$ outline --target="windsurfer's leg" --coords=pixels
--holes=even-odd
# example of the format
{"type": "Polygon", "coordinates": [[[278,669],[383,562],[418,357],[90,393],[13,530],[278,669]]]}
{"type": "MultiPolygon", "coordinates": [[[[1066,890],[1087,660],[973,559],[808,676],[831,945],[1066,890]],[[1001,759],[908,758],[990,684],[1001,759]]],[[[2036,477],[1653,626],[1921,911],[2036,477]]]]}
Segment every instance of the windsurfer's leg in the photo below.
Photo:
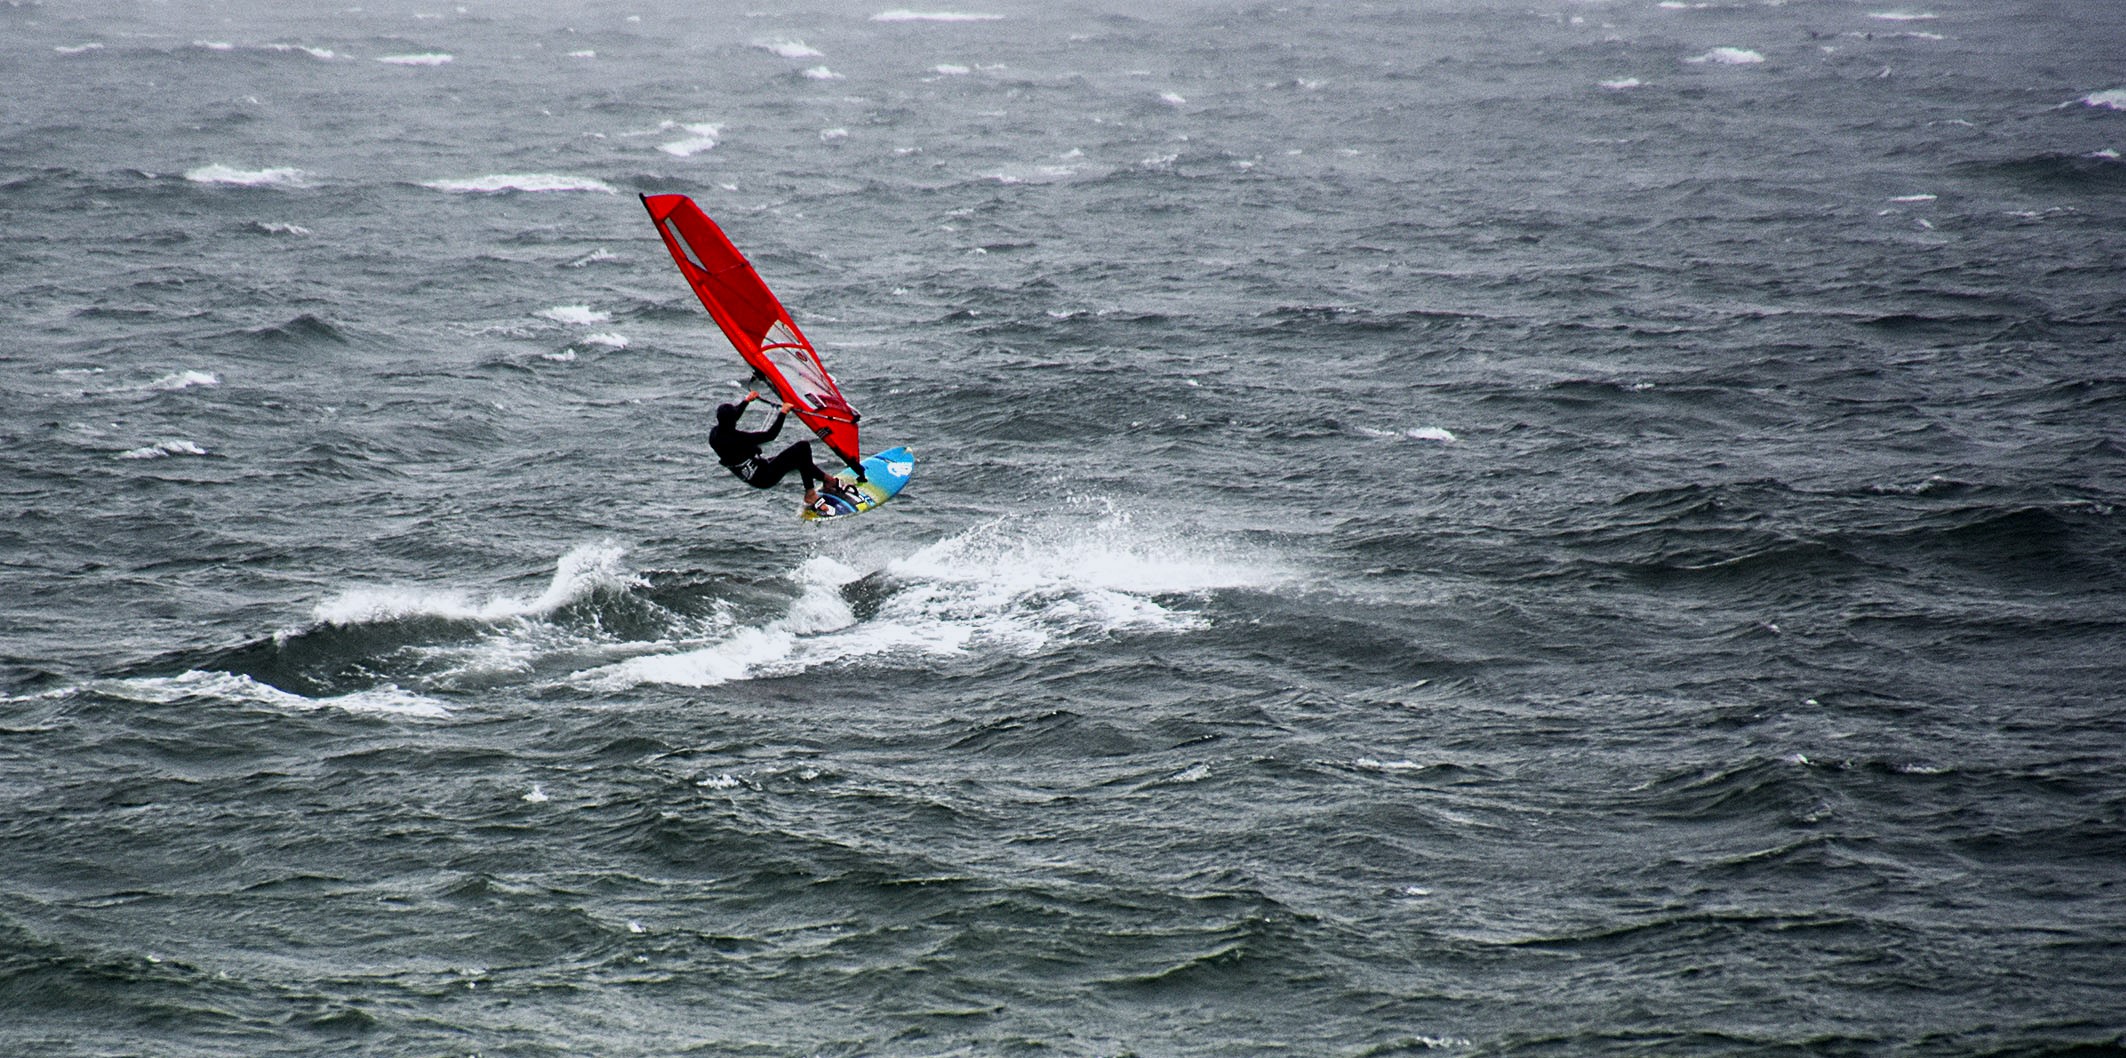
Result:
{"type": "Polygon", "coordinates": [[[826,476],[812,460],[810,442],[800,441],[791,445],[763,464],[752,480],[757,487],[769,487],[779,482],[785,475],[794,470],[800,474],[807,492],[812,491],[826,476]]]}

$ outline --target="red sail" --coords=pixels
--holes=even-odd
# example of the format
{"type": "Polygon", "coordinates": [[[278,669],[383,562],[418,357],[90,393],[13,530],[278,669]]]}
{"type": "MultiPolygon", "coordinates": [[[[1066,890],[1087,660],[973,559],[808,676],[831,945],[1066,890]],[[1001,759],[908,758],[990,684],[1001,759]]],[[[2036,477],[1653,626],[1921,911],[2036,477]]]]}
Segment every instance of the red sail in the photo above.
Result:
{"type": "Polygon", "coordinates": [[[641,197],[678,268],[739,354],[786,401],[794,405],[794,414],[850,466],[859,466],[858,413],[848,404],[814,350],[769,288],[716,224],[687,195],[667,194],[641,197]]]}

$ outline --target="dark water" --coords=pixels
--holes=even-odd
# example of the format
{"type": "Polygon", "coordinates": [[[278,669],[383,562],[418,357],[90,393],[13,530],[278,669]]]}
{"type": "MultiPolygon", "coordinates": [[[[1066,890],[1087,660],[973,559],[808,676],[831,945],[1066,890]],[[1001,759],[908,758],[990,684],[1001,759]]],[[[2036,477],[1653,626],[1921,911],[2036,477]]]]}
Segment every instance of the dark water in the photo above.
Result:
{"type": "Polygon", "coordinates": [[[977,3],[894,14],[885,4],[381,4],[13,3],[0,22],[0,1052],[29,1055],[2113,1054],[2126,1033],[2126,545],[2120,423],[2126,414],[2126,23],[2104,3],[1440,1],[1345,5],[977,3]],[[634,202],[635,191],[694,194],[782,293],[865,413],[867,446],[918,450],[912,488],[881,513],[817,528],[710,464],[705,414],[739,375],[634,202]]]}

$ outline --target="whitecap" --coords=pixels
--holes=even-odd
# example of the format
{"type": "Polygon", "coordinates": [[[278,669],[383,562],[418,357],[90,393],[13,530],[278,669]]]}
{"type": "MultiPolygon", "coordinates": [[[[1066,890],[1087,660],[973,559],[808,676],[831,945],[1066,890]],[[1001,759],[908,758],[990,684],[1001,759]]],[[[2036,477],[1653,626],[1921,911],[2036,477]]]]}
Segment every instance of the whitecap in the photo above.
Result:
{"type": "Polygon", "coordinates": [[[1186,98],[1176,93],[1170,91],[1160,93],[1159,97],[1161,102],[1169,106],[1179,107],[1187,103],[1186,98]]]}
{"type": "Polygon", "coordinates": [[[1368,770],[1391,772],[1423,770],[1426,766],[1408,759],[1389,761],[1383,761],[1371,758],[1359,758],[1354,762],[1357,767],[1368,770]]]}
{"type": "Polygon", "coordinates": [[[972,653],[1032,654],[1055,640],[1135,634],[1178,634],[1204,627],[1205,618],[1186,604],[1186,597],[1220,589],[1277,585],[1293,576],[1280,563],[1230,549],[1198,532],[1139,525],[1130,515],[1102,501],[1079,498],[1041,516],[1001,516],[889,562],[875,574],[888,587],[874,611],[859,619],[841,592],[860,572],[826,556],[810,560],[789,575],[801,589],[784,614],[764,623],[720,632],[715,639],[575,673],[569,682],[611,692],[644,683],[702,686],[801,673],[824,665],[888,656],[899,666],[925,656],[954,657],[972,653]]]}
{"type": "Polygon", "coordinates": [[[218,41],[195,40],[191,42],[193,47],[213,51],[232,51],[235,47],[234,43],[218,41]]]}
{"type": "Polygon", "coordinates": [[[308,711],[323,708],[335,708],[358,713],[385,714],[434,719],[447,718],[449,711],[442,702],[389,684],[345,694],[313,698],[280,689],[245,675],[216,671],[191,670],[173,677],[156,677],[101,681],[91,685],[96,692],[152,704],[172,704],[202,697],[275,708],[308,711]]]}
{"type": "Polygon", "coordinates": [[[221,381],[219,377],[210,372],[195,370],[186,370],[161,377],[143,387],[151,391],[172,392],[195,387],[205,387],[218,386],[221,381]]]}
{"type": "Polygon", "coordinates": [[[967,66],[955,64],[939,64],[932,69],[935,73],[945,76],[966,76],[972,71],[967,66]]]}
{"type": "Polygon", "coordinates": [[[1885,11],[1887,12],[1870,12],[1867,17],[1879,20],[1902,22],[1935,20],[1939,15],[1929,12],[1885,11]]]}
{"type": "Polygon", "coordinates": [[[114,458],[130,460],[157,459],[180,455],[189,456],[206,456],[208,451],[191,441],[178,439],[160,441],[155,444],[118,453],[114,458]]]}
{"type": "Polygon", "coordinates": [[[687,157],[715,148],[720,143],[721,125],[706,123],[680,124],[666,123],[666,128],[676,128],[688,132],[687,136],[661,144],[658,149],[666,153],[679,157],[687,157]]]}
{"type": "Polygon", "coordinates": [[[618,260],[619,256],[603,248],[599,248],[585,255],[567,263],[567,267],[574,268],[582,268],[592,264],[610,261],[618,260]]]}
{"type": "Polygon", "coordinates": [[[849,134],[847,129],[838,127],[819,130],[818,137],[822,143],[834,143],[846,140],[849,134]]]}
{"type": "Polygon", "coordinates": [[[523,801],[534,804],[547,802],[550,798],[539,784],[534,784],[530,790],[521,797],[523,801]]]}
{"type": "Polygon", "coordinates": [[[611,316],[609,312],[593,309],[586,305],[560,305],[539,311],[537,315],[561,323],[575,325],[585,325],[610,321],[611,316]]]}
{"type": "Polygon", "coordinates": [[[317,604],[312,613],[315,622],[339,627],[422,617],[482,621],[545,615],[602,590],[623,590],[645,583],[621,564],[625,549],[604,541],[580,545],[562,556],[544,592],[533,598],[498,596],[476,601],[460,590],[419,587],[362,587],[345,590],[317,604]]]}
{"type": "Polygon", "coordinates": [[[825,65],[811,67],[801,71],[802,76],[815,80],[835,80],[844,79],[842,75],[833,71],[825,65]]]}
{"type": "Polygon", "coordinates": [[[2117,110],[2126,110],[2126,87],[2122,87],[2093,93],[2082,97],[2079,101],[2088,106],[2107,108],[2117,110]]]}
{"type": "Polygon", "coordinates": [[[281,43],[264,45],[267,50],[279,52],[301,52],[319,60],[329,60],[337,58],[336,53],[329,49],[312,46],[281,43]]]}
{"type": "Polygon", "coordinates": [[[104,49],[105,45],[99,42],[89,42],[84,44],[69,46],[55,46],[54,51],[61,55],[76,55],[104,49]]]}
{"type": "Polygon", "coordinates": [[[1459,439],[1449,430],[1438,427],[1418,427],[1400,430],[1380,428],[1361,425],[1356,428],[1359,433],[1369,437],[1387,440],[1417,440],[1444,443],[1454,443],[1459,439]]]}
{"type": "Polygon", "coordinates": [[[620,334],[611,332],[601,332],[583,336],[581,340],[584,344],[599,346],[616,350],[623,350],[629,347],[629,340],[620,334]]]}
{"type": "Polygon", "coordinates": [[[254,187],[280,187],[301,186],[307,177],[302,170],[291,167],[280,167],[252,170],[241,169],[217,163],[194,168],[184,173],[184,178],[191,182],[254,187]]]}
{"type": "Polygon", "coordinates": [[[824,53],[800,41],[790,40],[756,41],[754,46],[765,50],[784,58],[792,59],[824,57],[824,53]]]}
{"type": "Polygon", "coordinates": [[[1892,197],[1888,200],[1895,203],[1921,203],[1937,201],[1938,196],[1930,193],[1919,193],[1892,197]]]}
{"type": "Polygon", "coordinates": [[[873,22],[980,22],[1001,20],[1004,16],[996,14],[940,11],[922,12],[904,9],[896,9],[881,12],[870,17],[873,22]]]}
{"type": "Polygon", "coordinates": [[[310,230],[302,226],[289,223],[275,222],[260,222],[255,225],[259,231],[268,234],[300,236],[308,236],[312,234],[310,230]]]}
{"type": "Polygon", "coordinates": [[[487,194],[516,191],[521,192],[563,192],[586,191],[616,194],[616,189],[602,181],[590,178],[547,174],[499,174],[471,178],[423,182],[422,186],[445,192],[487,194]]]}
{"type": "Polygon", "coordinates": [[[377,57],[375,61],[387,64],[406,66],[440,66],[454,61],[454,56],[446,53],[418,53],[383,56],[377,57]]]}
{"type": "Polygon", "coordinates": [[[1701,55],[1687,59],[1688,63],[1699,64],[1748,65],[1764,63],[1765,59],[1763,55],[1753,50],[1733,47],[1716,47],[1701,55]]]}
{"type": "Polygon", "coordinates": [[[1641,87],[1644,83],[1636,78],[1621,78],[1623,79],[1607,80],[1598,82],[1598,86],[1610,90],[1624,90],[1641,87]]]}
{"type": "Polygon", "coordinates": [[[572,58],[589,59],[597,57],[594,50],[585,49],[567,53],[568,57],[572,58]]]}

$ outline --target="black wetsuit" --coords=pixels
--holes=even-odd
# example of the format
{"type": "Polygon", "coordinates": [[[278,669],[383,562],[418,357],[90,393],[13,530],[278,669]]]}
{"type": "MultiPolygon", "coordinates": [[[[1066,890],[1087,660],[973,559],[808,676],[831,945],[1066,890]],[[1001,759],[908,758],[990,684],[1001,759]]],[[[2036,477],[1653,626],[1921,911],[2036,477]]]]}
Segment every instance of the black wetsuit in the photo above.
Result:
{"type": "Polygon", "coordinates": [[[800,473],[808,490],[828,478],[812,459],[810,441],[795,442],[770,460],[762,457],[762,448],[778,435],[786,416],[780,412],[767,429],[753,433],[736,428],[742,406],[726,404],[719,407],[717,424],[710,431],[709,442],[722,464],[736,476],[756,488],[771,488],[793,469],[800,473]]]}

